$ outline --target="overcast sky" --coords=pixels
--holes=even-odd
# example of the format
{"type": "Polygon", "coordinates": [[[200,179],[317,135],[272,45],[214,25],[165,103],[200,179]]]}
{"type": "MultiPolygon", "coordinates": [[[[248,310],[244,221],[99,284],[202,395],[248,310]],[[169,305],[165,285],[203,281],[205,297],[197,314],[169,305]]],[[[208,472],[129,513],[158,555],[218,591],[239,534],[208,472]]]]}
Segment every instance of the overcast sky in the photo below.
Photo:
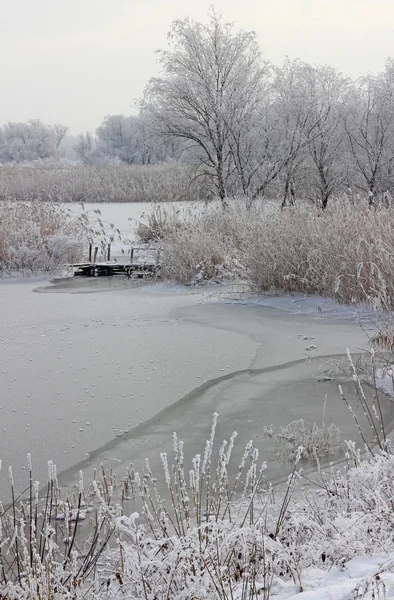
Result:
{"type": "Polygon", "coordinates": [[[264,57],[277,64],[281,63],[286,55],[313,63],[330,63],[354,78],[368,71],[376,72],[382,68],[386,57],[394,55],[394,0],[0,0],[0,123],[38,118],[48,123],[58,122],[69,125],[73,134],[96,128],[107,114],[135,112],[134,101],[140,96],[149,77],[157,73],[155,50],[167,46],[166,35],[173,19],[188,16],[205,21],[211,4],[229,21],[234,21],[237,27],[257,32],[264,57]]]}

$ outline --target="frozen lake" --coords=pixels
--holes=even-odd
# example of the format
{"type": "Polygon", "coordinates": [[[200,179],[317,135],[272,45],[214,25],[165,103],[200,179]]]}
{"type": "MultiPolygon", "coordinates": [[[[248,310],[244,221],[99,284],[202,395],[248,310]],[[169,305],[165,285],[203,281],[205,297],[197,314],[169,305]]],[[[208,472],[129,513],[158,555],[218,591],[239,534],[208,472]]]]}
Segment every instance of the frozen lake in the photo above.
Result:
{"type": "MultiPolygon", "coordinates": [[[[45,484],[48,460],[55,460],[62,485],[73,486],[79,469],[83,469],[87,482],[101,459],[121,473],[131,461],[142,471],[145,457],[149,457],[153,470],[160,469],[159,452],[171,450],[173,430],[186,442],[186,457],[203,451],[204,441],[209,434],[213,412],[219,412],[218,440],[229,437],[235,429],[238,433],[236,457],[240,457],[245,444],[252,438],[260,449],[260,458],[269,460],[267,477],[274,481],[282,480],[288,472],[289,464],[271,460],[272,442],[263,436],[263,425],[285,425],[298,418],[321,423],[326,403],[325,423],[339,423],[344,439],[357,438],[356,428],[347,409],[340,400],[337,381],[319,381],[329,356],[342,354],[348,346],[354,354],[366,345],[366,338],[351,310],[340,315],[336,310],[321,313],[281,309],[280,301],[274,309],[268,305],[246,305],[222,302],[219,287],[195,290],[156,284],[137,284],[120,278],[85,280],[76,278],[54,284],[26,282],[0,284],[0,355],[2,390],[0,405],[0,458],[4,464],[0,476],[0,496],[8,496],[8,465],[12,465],[19,490],[26,484],[26,454],[31,453],[36,478],[45,484]],[[316,350],[305,350],[312,342],[316,350]]],[[[346,396],[358,411],[352,383],[341,377],[346,396]]],[[[387,422],[393,421],[393,404],[385,398],[383,404],[387,422]]],[[[291,306],[292,300],[283,299],[283,306],[291,306]]]]}

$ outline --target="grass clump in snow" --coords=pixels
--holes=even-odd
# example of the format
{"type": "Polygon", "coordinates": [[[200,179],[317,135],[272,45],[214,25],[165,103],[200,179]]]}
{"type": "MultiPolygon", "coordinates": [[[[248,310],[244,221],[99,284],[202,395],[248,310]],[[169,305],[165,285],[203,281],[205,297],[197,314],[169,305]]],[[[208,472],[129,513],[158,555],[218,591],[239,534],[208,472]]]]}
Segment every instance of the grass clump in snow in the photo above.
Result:
{"type": "Polygon", "coordinates": [[[173,206],[171,209],[164,208],[162,204],[157,204],[147,212],[143,214],[136,228],[136,234],[139,240],[143,243],[155,242],[166,237],[181,227],[181,223],[179,213],[173,206]]]}
{"type": "Polygon", "coordinates": [[[275,428],[272,424],[268,429],[265,425],[263,429],[264,434],[275,441],[275,448],[274,452],[275,456],[283,457],[291,461],[296,457],[300,447],[302,448],[301,457],[307,460],[330,456],[338,452],[342,446],[340,429],[333,423],[328,426],[324,423],[320,425],[313,423],[309,423],[302,419],[298,419],[283,427],[275,428]]]}
{"type": "Polygon", "coordinates": [[[106,478],[105,474],[85,492],[83,485],[82,473],[75,493],[63,500],[57,478],[56,467],[50,460],[48,463],[48,480],[44,498],[39,497],[39,482],[34,482],[31,458],[28,454],[28,465],[29,477],[27,489],[20,495],[16,495],[11,466],[9,472],[12,500],[8,506],[0,505],[0,598],[6,600],[47,600],[95,597],[95,570],[114,532],[114,523],[109,520],[111,497],[109,490],[110,482],[106,478]],[[90,534],[82,543],[78,533],[82,522],[89,517],[90,534]],[[100,496],[101,504],[91,505],[93,487],[100,496]]]}

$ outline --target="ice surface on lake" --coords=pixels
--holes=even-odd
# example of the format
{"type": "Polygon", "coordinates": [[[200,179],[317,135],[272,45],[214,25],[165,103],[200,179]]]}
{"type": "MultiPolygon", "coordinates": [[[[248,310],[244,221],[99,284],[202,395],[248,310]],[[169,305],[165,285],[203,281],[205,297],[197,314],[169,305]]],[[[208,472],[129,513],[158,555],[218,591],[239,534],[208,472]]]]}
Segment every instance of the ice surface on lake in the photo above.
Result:
{"type": "MultiPolygon", "coordinates": [[[[37,283],[5,283],[0,285],[0,352],[2,387],[0,415],[1,438],[0,453],[4,467],[0,475],[1,493],[8,489],[6,469],[12,463],[18,487],[26,481],[26,454],[31,451],[36,477],[44,484],[46,476],[46,460],[54,459],[59,473],[66,471],[63,482],[73,482],[75,473],[82,467],[88,481],[100,458],[126,464],[132,461],[141,465],[147,455],[154,467],[159,465],[159,453],[167,443],[170,447],[172,433],[175,429],[186,442],[188,455],[201,451],[215,411],[220,413],[218,436],[228,438],[234,429],[239,432],[239,450],[252,438],[265,454],[268,450],[261,431],[264,425],[286,425],[295,418],[321,419],[326,393],[329,399],[327,419],[340,419],[345,435],[350,434],[351,420],[346,421],[349,412],[340,403],[336,382],[319,378],[327,362],[326,358],[309,362],[309,357],[344,353],[348,346],[355,353],[367,343],[356,319],[323,318],[311,319],[310,315],[295,315],[257,304],[243,306],[205,299],[213,292],[162,285],[137,285],[120,278],[93,280],[76,278],[52,286],[49,293],[32,293],[37,283]],[[306,351],[305,338],[312,339],[319,351],[306,351]]],[[[269,477],[282,478],[286,471],[274,465],[269,477]]],[[[391,406],[388,402],[387,413],[391,419],[391,406]]]]}

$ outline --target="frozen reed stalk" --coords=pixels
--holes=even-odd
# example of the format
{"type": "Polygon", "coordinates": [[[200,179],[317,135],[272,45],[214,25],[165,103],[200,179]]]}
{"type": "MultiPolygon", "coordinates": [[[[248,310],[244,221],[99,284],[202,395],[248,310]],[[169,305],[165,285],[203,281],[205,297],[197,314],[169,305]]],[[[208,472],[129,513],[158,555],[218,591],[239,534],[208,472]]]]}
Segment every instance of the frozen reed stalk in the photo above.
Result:
{"type": "Polygon", "coordinates": [[[202,466],[202,474],[205,474],[210,464],[212,455],[214,441],[217,423],[218,415],[216,412],[213,416],[213,421],[209,440],[207,440],[204,455],[202,466]]]}
{"type": "Polygon", "coordinates": [[[57,467],[56,464],[53,464],[53,478],[54,484],[56,489],[58,489],[57,471],[57,467]]]}
{"type": "MultiPolygon", "coordinates": [[[[375,442],[380,450],[387,450],[389,443],[386,433],[378,390],[376,385],[375,368],[375,364],[373,363],[373,383],[375,390],[375,401],[372,406],[368,403],[361,378],[354,363],[349,349],[347,349],[347,356],[352,372],[352,376],[355,383],[358,400],[362,409],[367,422],[372,432],[375,442]]],[[[372,454],[373,452],[371,445],[367,441],[361,431],[356,415],[349,405],[340,387],[340,392],[342,397],[349,409],[357,426],[365,445],[372,454]]],[[[375,355],[372,354],[372,361],[375,355]]]]}
{"type": "Polygon", "coordinates": [[[84,480],[83,479],[83,473],[81,469],[79,472],[79,481],[78,488],[79,494],[82,494],[83,492],[84,487],[83,484],[84,480]]]}
{"type": "Polygon", "coordinates": [[[171,486],[171,480],[169,471],[167,453],[161,453],[160,456],[161,461],[163,466],[165,479],[168,488],[172,487],[171,486]]]}
{"type": "Polygon", "coordinates": [[[226,460],[226,461],[228,465],[231,459],[231,455],[234,447],[235,440],[238,434],[236,433],[238,432],[233,432],[230,438],[229,447],[228,445],[226,460]]]}
{"type": "Polygon", "coordinates": [[[48,464],[48,482],[53,483],[54,477],[53,461],[49,460],[47,464],[48,464]]]}
{"type": "Polygon", "coordinates": [[[38,505],[39,497],[39,483],[40,482],[36,481],[33,486],[34,497],[34,501],[35,505],[38,505]]]}
{"type": "Polygon", "coordinates": [[[200,479],[200,474],[201,456],[199,453],[192,458],[193,471],[189,472],[191,473],[193,472],[194,476],[194,479],[196,487],[200,486],[199,485],[200,479]]]}

